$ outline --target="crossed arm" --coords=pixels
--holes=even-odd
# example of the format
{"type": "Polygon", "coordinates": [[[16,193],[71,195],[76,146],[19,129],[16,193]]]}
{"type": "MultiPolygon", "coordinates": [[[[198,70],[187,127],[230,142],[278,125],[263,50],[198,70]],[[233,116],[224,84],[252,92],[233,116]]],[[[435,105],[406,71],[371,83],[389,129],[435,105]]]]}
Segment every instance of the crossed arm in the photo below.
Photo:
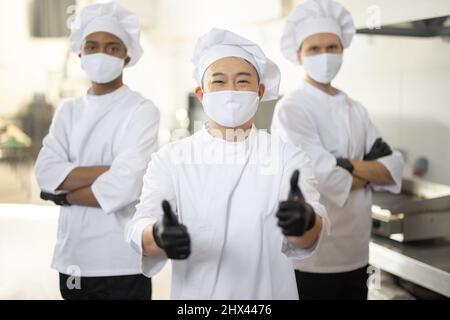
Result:
{"type": "Polygon", "coordinates": [[[100,205],[94,195],[91,188],[92,184],[97,180],[96,179],[111,168],[107,166],[98,166],[96,167],[78,167],[71,171],[67,177],[59,187],[58,190],[61,191],[68,191],[67,200],[72,205],[76,205],[100,208],[100,205]]]}
{"type": "Polygon", "coordinates": [[[369,183],[373,183],[379,185],[388,185],[394,183],[394,181],[390,173],[384,165],[378,161],[351,160],[354,168],[353,175],[352,190],[356,190],[364,188],[369,183]]]}

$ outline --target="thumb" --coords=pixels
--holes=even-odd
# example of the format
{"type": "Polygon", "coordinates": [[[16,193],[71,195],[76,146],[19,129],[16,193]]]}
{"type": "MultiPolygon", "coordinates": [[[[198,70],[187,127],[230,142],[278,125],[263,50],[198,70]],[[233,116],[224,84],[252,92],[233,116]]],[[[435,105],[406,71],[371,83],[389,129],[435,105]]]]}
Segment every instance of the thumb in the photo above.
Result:
{"type": "Polygon", "coordinates": [[[288,198],[288,200],[304,201],[304,198],[302,193],[300,189],[298,184],[299,178],[300,173],[299,170],[295,170],[291,177],[290,184],[290,190],[288,198]]]}
{"type": "Polygon", "coordinates": [[[164,226],[173,226],[178,225],[178,220],[176,216],[173,212],[170,204],[168,201],[164,200],[162,204],[163,212],[163,219],[162,221],[164,226]]]}
{"type": "Polygon", "coordinates": [[[383,141],[381,137],[379,138],[377,138],[374,143],[374,148],[378,148],[382,147],[383,143],[383,141]]]}

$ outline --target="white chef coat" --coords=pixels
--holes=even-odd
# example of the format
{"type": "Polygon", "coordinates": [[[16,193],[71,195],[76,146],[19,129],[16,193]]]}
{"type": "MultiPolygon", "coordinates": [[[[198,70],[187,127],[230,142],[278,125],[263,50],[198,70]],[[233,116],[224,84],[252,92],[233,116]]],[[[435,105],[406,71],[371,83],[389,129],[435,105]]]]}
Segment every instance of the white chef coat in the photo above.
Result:
{"type": "MultiPolygon", "coordinates": [[[[214,137],[204,128],[189,138],[167,145],[154,155],[144,178],[144,187],[135,216],[129,224],[127,234],[130,245],[142,255],[142,233],[145,227],[155,223],[162,215],[161,203],[165,199],[169,201],[180,222],[187,226],[191,239],[191,256],[185,261],[173,261],[172,284],[171,295],[173,299],[298,299],[294,271],[290,257],[303,258],[313,254],[314,249],[321,245],[319,240],[311,249],[301,250],[289,245],[277,224],[276,214],[280,200],[287,200],[290,178],[295,169],[301,170],[300,186],[307,200],[318,213],[326,217],[326,212],[320,203],[312,168],[306,154],[299,149],[253,127],[248,138],[241,142],[230,142],[214,137]]],[[[162,269],[167,259],[142,256],[142,271],[151,278],[162,269]]]]}
{"type": "MultiPolygon", "coordinates": [[[[330,273],[351,271],[367,265],[368,261],[371,221],[372,189],[366,188],[351,192],[352,177],[346,170],[336,166],[336,158],[362,159],[369,151],[380,134],[370,120],[367,110],[360,104],[341,92],[335,96],[329,95],[303,80],[301,87],[282,98],[276,106],[272,126],[272,133],[279,135],[281,139],[302,147],[312,160],[322,202],[326,208],[330,219],[331,232],[323,238],[323,242],[316,255],[309,259],[294,264],[296,268],[305,272],[330,273]]],[[[387,186],[370,185],[374,190],[385,190],[395,193],[400,192],[404,162],[402,156],[397,150],[392,155],[377,159],[388,169],[395,183],[387,186]]]]}
{"type": "Polygon", "coordinates": [[[159,112],[152,102],[144,98],[139,94],[130,90],[126,85],[111,93],[100,96],[95,96],[88,93],[82,97],[71,100],[63,104],[56,114],[47,137],[43,140],[43,147],[38,157],[35,170],[38,183],[42,190],[52,193],[57,193],[57,189],[75,167],[111,166],[110,170],[99,177],[92,186],[92,190],[102,209],[83,206],[61,207],[59,218],[57,240],[52,263],[52,267],[62,273],[69,274],[81,272],[81,276],[91,277],[141,274],[140,258],[127,244],[123,235],[125,224],[132,218],[142,187],[142,179],[152,154],[157,146],[157,135],[160,117],[159,112]]]}

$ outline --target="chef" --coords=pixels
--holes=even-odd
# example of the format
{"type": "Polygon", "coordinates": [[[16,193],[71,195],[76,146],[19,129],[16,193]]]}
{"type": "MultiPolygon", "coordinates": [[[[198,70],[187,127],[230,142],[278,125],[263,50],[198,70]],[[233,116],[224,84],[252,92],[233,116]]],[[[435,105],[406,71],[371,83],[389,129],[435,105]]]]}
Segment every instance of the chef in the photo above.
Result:
{"type": "Polygon", "coordinates": [[[203,129],[186,139],[167,145],[154,155],[145,176],[141,199],[134,217],[127,227],[127,237],[130,244],[142,257],[142,269],[144,274],[151,277],[158,273],[169,259],[173,260],[172,285],[171,295],[173,299],[298,299],[293,268],[290,258],[302,259],[314,253],[326,228],[326,212],[320,203],[315,180],[307,157],[301,150],[255,128],[253,119],[261,101],[273,100],[278,97],[280,74],[278,67],[266,57],[258,45],[227,30],[213,29],[197,41],[193,59],[194,77],[198,85],[195,91],[209,119],[203,129]]]}
{"type": "Polygon", "coordinates": [[[330,217],[331,232],[323,238],[321,246],[313,257],[295,263],[300,299],[366,299],[368,291],[366,283],[368,276],[367,271],[371,225],[372,190],[382,190],[397,193],[401,190],[402,171],[404,163],[400,153],[392,150],[371,121],[367,110],[359,103],[332,85],[332,81],[341,67],[344,49],[350,45],[355,29],[351,14],[337,2],[326,0],[309,0],[298,6],[287,19],[281,41],[281,51],[290,62],[303,65],[306,76],[297,89],[287,95],[277,104],[271,131],[285,141],[302,147],[311,159],[323,202],[330,217]]]}
{"type": "Polygon", "coordinates": [[[86,6],[79,14],[73,24],[70,38],[73,51],[80,56],[82,68],[91,79],[92,85],[85,95],[65,102],[56,113],[49,132],[43,142],[43,147],[38,157],[35,170],[38,183],[42,190],[42,198],[61,205],[56,246],[54,252],[52,267],[60,273],[60,288],[63,299],[149,299],[151,295],[151,282],[141,274],[140,258],[127,244],[123,236],[124,225],[132,218],[142,187],[142,178],[156,146],[160,115],[153,103],[124,85],[122,78],[124,68],[134,66],[143,54],[139,40],[140,32],[138,16],[114,2],[86,6]]]}

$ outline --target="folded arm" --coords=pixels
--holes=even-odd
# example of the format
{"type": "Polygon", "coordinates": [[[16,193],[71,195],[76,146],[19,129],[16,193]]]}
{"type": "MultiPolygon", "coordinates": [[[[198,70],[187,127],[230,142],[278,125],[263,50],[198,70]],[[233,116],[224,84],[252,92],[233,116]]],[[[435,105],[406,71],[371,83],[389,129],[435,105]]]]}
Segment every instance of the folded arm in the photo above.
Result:
{"type": "Polygon", "coordinates": [[[67,196],[67,201],[72,205],[85,206],[89,207],[100,208],[100,206],[92,191],[90,187],[85,187],[72,192],[70,192],[67,196]]]}
{"type": "Polygon", "coordinates": [[[70,130],[70,105],[66,104],[59,108],[53,120],[48,134],[43,141],[43,146],[37,158],[35,168],[35,174],[37,182],[41,190],[50,193],[58,193],[58,188],[68,175],[77,166],[70,161],[69,152],[69,144],[68,133],[70,130]]]}
{"type": "Polygon", "coordinates": [[[360,179],[382,186],[383,185],[389,185],[395,183],[389,171],[383,164],[378,161],[353,160],[352,163],[354,168],[353,175],[360,179]]]}
{"type": "MultiPolygon", "coordinates": [[[[403,155],[398,150],[392,150],[389,155],[385,154],[370,161],[355,161],[354,165],[355,167],[355,175],[365,178],[370,182],[373,189],[377,191],[387,191],[397,193],[401,190],[404,163],[403,155]]],[[[377,141],[381,134],[372,122],[367,113],[367,126],[368,128],[366,142],[366,154],[370,153],[371,149],[377,141]]]]}
{"type": "Polygon", "coordinates": [[[369,181],[363,178],[359,177],[355,175],[352,175],[352,184],[351,191],[355,191],[360,189],[364,189],[369,183],[369,181]]]}
{"type": "MultiPolygon", "coordinates": [[[[131,116],[121,147],[110,168],[98,177],[92,185],[91,189],[102,208],[106,213],[112,213],[138,201],[142,188],[142,179],[145,173],[152,154],[156,150],[160,116],[158,110],[152,105],[148,104],[144,104],[131,116]]],[[[96,168],[94,173],[98,173],[104,169],[96,168]]]]}
{"type": "Polygon", "coordinates": [[[71,171],[67,177],[63,182],[58,188],[59,191],[65,191],[72,192],[83,188],[90,187],[97,179],[101,175],[109,170],[111,168],[108,166],[99,166],[95,167],[78,167],[71,171]]]}

